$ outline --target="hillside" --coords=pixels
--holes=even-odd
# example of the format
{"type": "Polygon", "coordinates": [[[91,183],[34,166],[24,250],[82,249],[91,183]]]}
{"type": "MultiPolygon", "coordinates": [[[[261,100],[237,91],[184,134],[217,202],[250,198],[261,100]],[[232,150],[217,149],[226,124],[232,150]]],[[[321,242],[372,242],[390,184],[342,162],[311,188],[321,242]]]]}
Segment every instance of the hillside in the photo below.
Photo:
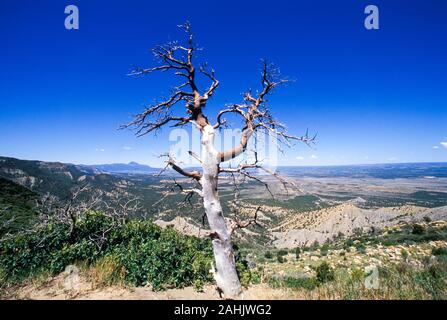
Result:
{"type": "Polygon", "coordinates": [[[5,157],[0,157],[0,177],[8,179],[29,189],[42,194],[49,193],[61,198],[67,197],[70,189],[79,182],[86,180],[92,181],[95,174],[94,170],[73,165],[56,162],[51,162],[23,160],[5,157]]]}
{"type": "Polygon", "coordinates": [[[316,210],[299,213],[288,213],[284,218],[282,223],[270,230],[275,238],[274,245],[281,248],[286,247],[288,248],[305,245],[310,245],[315,242],[322,244],[338,237],[349,237],[361,233],[369,233],[404,222],[415,222],[447,220],[447,206],[435,208],[429,208],[413,206],[385,207],[386,208],[368,209],[362,208],[348,202],[337,206],[316,210]]]}
{"type": "Polygon", "coordinates": [[[36,213],[34,211],[35,202],[38,198],[38,195],[34,192],[9,180],[0,177],[0,237],[7,233],[13,233],[19,230],[21,230],[33,223],[36,217],[36,213]]]}
{"type": "Polygon", "coordinates": [[[9,180],[30,190],[41,196],[47,194],[53,195],[61,201],[67,201],[70,197],[73,190],[80,187],[88,185],[91,189],[89,195],[85,195],[85,199],[98,193],[103,196],[104,200],[112,198],[139,198],[142,205],[142,210],[141,215],[153,214],[154,209],[151,207],[160,197],[155,189],[158,179],[150,175],[132,175],[132,177],[125,175],[106,173],[94,167],[53,162],[23,160],[5,157],[0,157],[0,177],[9,180]]]}

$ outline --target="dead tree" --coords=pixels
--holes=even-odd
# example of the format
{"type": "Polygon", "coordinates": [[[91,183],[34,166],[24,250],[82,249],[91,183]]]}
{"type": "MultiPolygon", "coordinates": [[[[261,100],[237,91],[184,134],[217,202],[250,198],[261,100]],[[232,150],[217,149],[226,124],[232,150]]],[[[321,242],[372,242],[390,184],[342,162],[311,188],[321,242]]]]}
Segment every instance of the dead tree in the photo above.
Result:
{"type": "Polygon", "coordinates": [[[68,226],[70,235],[71,235],[75,227],[76,221],[83,217],[87,212],[91,211],[98,210],[101,203],[101,195],[93,191],[90,185],[86,184],[86,185],[74,187],[70,191],[69,197],[65,201],[61,201],[56,197],[48,193],[36,202],[35,210],[39,213],[40,223],[43,225],[53,222],[57,222],[68,226]]]}
{"type": "Polygon", "coordinates": [[[112,193],[104,200],[102,200],[102,204],[100,205],[100,209],[109,217],[115,220],[121,225],[125,224],[129,219],[143,213],[143,207],[139,198],[131,195],[125,194],[112,193]]]}
{"type": "Polygon", "coordinates": [[[215,267],[214,274],[217,285],[226,298],[237,298],[241,292],[241,286],[237,273],[231,238],[233,230],[254,224],[254,221],[248,222],[237,221],[229,226],[224,217],[218,194],[218,178],[220,173],[239,173],[251,178],[257,179],[248,169],[256,169],[268,171],[256,159],[254,163],[242,165],[238,168],[228,169],[221,168],[221,163],[228,161],[245,152],[250,138],[255,132],[260,131],[273,135],[279,140],[287,143],[291,140],[299,140],[309,144],[315,139],[308,136],[296,137],[287,133],[286,127],[275,120],[266,105],[267,96],[276,88],[289,81],[280,77],[279,71],[272,64],[262,61],[260,90],[255,93],[248,91],[243,96],[243,102],[224,107],[217,115],[213,124],[205,114],[205,110],[208,100],[212,97],[219,85],[214,71],[203,64],[196,68],[194,59],[197,49],[194,43],[190,23],[179,26],[188,34],[185,46],[175,41],[154,48],[153,53],[161,64],[151,68],[136,68],[130,75],[140,76],[159,71],[172,73],[174,77],[182,80],[173,88],[170,96],[152,105],[148,106],[129,123],[121,128],[135,127],[137,136],[142,136],[155,131],[166,125],[177,127],[191,123],[200,130],[202,149],[200,157],[196,156],[203,167],[201,171],[189,171],[182,168],[169,156],[167,165],[180,174],[196,181],[200,188],[195,188],[187,191],[193,192],[203,198],[203,205],[211,231],[212,244],[215,258],[215,267]],[[230,114],[239,115],[243,123],[240,141],[234,149],[218,151],[214,145],[215,130],[226,124],[224,117],[230,114]],[[200,74],[209,80],[209,85],[203,89],[199,88],[197,78],[200,74]],[[186,110],[179,107],[182,103],[186,110]]]}

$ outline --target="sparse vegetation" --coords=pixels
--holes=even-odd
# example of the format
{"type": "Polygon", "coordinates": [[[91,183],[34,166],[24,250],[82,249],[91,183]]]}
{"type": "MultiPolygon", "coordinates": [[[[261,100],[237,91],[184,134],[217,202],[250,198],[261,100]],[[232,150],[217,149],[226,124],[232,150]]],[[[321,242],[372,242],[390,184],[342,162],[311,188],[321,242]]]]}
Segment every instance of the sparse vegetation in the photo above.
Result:
{"type": "Polygon", "coordinates": [[[432,251],[432,255],[437,256],[447,256],[447,247],[439,247],[437,248],[433,248],[432,251]]]}
{"type": "Polygon", "coordinates": [[[269,278],[268,283],[271,287],[276,288],[288,288],[298,290],[296,289],[314,290],[318,285],[318,283],[315,278],[301,277],[302,278],[294,277],[287,277],[283,279],[277,278],[269,278]]]}
{"type": "MultiPolygon", "coordinates": [[[[44,273],[54,275],[64,270],[67,265],[82,262],[89,266],[95,282],[105,285],[116,283],[124,283],[136,286],[149,284],[156,290],[193,285],[198,288],[213,281],[209,271],[213,259],[210,241],[180,234],[171,228],[162,229],[151,222],[134,220],[124,225],[117,225],[113,219],[99,212],[90,212],[76,222],[73,232],[68,231],[68,225],[53,223],[39,227],[30,232],[16,234],[0,242],[0,265],[2,286],[16,284],[44,273]],[[95,238],[100,234],[103,238],[95,238]]],[[[246,264],[241,258],[237,256],[240,276],[249,282],[251,275],[246,264]]]]}
{"type": "Polygon", "coordinates": [[[404,224],[384,230],[380,233],[368,234],[363,234],[356,238],[323,245],[319,247],[313,246],[305,248],[301,253],[300,259],[286,262],[279,269],[266,262],[264,272],[271,275],[267,277],[267,284],[273,288],[280,288],[294,290],[288,295],[306,299],[447,299],[447,247],[441,244],[446,240],[445,233],[446,223],[429,223],[423,226],[424,234],[413,234],[413,224],[404,224]],[[382,259],[382,266],[378,268],[379,283],[377,288],[368,288],[365,281],[371,275],[373,271],[366,272],[365,266],[369,266],[374,259],[382,259]],[[327,251],[327,255],[321,255],[317,261],[313,260],[322,251],[327,251]],[[276,275],[277,270],[285,270],[285,274],[276,275]],[[357,248],[350,252],[345,249],[351,247],[357,248]],[[268,270],[276,270],[273,274],[268,270]],[[321,262],[322,257],[326,260],[321,262]]]}
{"type": "Polygon", "coordinates": [[[296,247],[294,251],[295,251],[296,260],[299,260],[301,252],[301,251],[300,247],[296,247]]]}
{"type": "Polygon", "coordinates": [[[316,269],[316,278],[319,283],[323,283],[334,280],[334,271],[329,264],[325,261],[324,260],[316,269]]]}
{"type": "Polygon", "coordinates": [[[425,229],[422,225],[418,224],[413,224],[412,229],[412,233],[415,235],[420,235],[424,234],[425,230],[425,229]]]}
{"type": "Polygon", "coordinates": [[[329,244],[325,243],[322,247],[321,245],[320,252],[320,253],[322,256],[326,256],[328,254],[329,248],[329,244]]]}
{"type": "Polygon", "coordinates": [[[356,249],[359,253],[364,254],[366,252],[366,248],[364,244],[365,243],[360,242],[356,244],[355,245],[356,249]]]}

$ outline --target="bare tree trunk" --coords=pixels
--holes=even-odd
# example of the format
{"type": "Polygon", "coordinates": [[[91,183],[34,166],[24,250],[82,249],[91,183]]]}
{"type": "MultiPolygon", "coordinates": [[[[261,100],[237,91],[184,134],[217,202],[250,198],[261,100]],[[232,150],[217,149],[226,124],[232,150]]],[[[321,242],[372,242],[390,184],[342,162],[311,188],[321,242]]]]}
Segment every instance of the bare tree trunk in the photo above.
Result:
{"type": "Polygon", "coordinates": [[[224,297],[232,299],[238,298],[242,290],[240,282],[237,274],[234,254],[229,231],[224,217],[217,190],[219,167],[219,154],[214,145],[214,128],[208,124],[202,130],[202,155],[203,175],[201,179],[202,182],[204,207],[211,230],[213,234],[212,242],[215,260],[215,278],[218,288],[222,290],[224,297]]]}

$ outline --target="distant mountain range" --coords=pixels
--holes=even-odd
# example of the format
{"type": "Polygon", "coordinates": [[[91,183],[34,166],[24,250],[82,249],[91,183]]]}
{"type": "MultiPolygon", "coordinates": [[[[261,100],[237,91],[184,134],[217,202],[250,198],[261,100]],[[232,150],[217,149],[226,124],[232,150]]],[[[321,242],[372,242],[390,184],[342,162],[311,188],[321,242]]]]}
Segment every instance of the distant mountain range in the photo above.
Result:
{"type": "Polygon", "coordinates": [[[151,167],[147,165],[136,163],[138,162],[130,162],[126,164],[124,163],[107,164],[93,165],[86,166],[88,165],[82,165],[82,167],[90,168],[98,172],[108,173],[137,174],[153,174],[158,173],[161,169],[151,167]]]}

